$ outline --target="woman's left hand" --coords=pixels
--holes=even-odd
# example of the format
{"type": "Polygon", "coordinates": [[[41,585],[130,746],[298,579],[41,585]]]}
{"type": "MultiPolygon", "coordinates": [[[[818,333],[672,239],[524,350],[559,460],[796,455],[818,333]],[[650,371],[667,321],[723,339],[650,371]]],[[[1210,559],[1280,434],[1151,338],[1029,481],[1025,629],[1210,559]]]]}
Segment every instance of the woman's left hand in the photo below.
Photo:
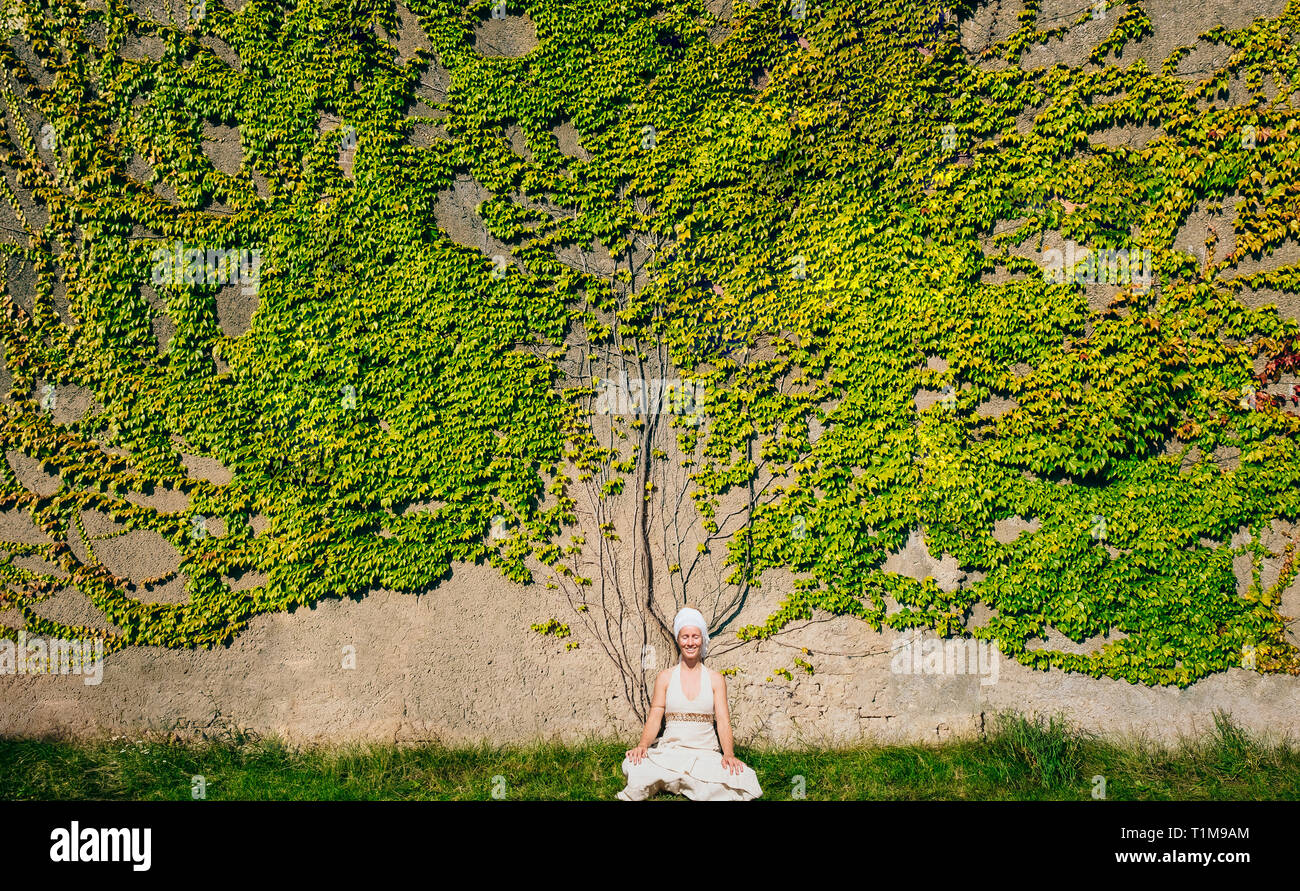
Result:
{"type": "Polygon", "coordinates": [[[724,768],[728,769],[732,774],[739,774],[744,771],[745,765],[738,759],[733,756],[724,756],[721,762],[724,768]]]}

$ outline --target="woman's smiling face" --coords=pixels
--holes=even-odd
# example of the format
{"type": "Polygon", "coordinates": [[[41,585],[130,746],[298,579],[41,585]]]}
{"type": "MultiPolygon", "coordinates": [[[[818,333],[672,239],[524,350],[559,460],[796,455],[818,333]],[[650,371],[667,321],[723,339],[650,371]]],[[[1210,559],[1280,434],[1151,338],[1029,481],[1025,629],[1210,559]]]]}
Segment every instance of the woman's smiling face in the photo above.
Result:
{"type": "Polygon", "coordinates": [[[685,626],[680,631],[677,640],[683,656],[694,658],[698,657],[702,643],[702,635],[701,630],[693,626],[685,626]]]}

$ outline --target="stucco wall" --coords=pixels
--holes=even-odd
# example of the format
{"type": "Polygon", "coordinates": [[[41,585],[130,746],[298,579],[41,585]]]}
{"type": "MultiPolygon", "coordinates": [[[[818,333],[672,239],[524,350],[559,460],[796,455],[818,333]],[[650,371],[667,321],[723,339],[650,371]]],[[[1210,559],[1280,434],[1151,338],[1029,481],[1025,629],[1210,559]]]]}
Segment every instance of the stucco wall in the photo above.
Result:
{"type": "MultiPolygon", "coordinates": [[[[281,735],[291,740],[506,741],[619,734],[631,744],[639,730],[613,666],[578,624],[568,640],[540,637],[528,627],[553,615],[567,622],[566,604],[541,586],[514,586],[489,567],[463,565],[439,588],[418,596],[379,591],[357,600],[328,600],[295,613],[261,616],[229,646],[210,651],[133,648],[106,656],[101,684],[86,684],[81,676],[0,675],[0,735],[117,734],[149,729],[214,734],[233,727],[281,735]]],[[[1065,714],[1091,730],[1113,734],[1136,733],[1170,741],[1209,726],[1215,709],[1227,710],[1240,724],[1264,733],[1300,733],[1300,678],[1233,670],[1180,691],[1029,669],[996,657],[982,673],[906,673],[892,652],[897,634],[879,634],[852,618],[798,623],[775,640],[719,653],[708,660],[713,667],[738,669],[729,683],[736,736],[743,743],[826,743],[868,736],[888,740],[934,740],[977,731],[998,708],[1065,714]],[[807,647],[816,674],[766,678],[807,647]]],[[[1285,5],[1277,1],[1179,3],[1147,1],[1157,32],[1116,61],[1126,65],[1139,56],[1155,63],[1220,23],[1239,28],[1260,15],[1278,16],[1285,5]]],[[[950,585],[962,583],[954,563],[928,555],[919,534],[885,568],[950,585]]],[[[962,33],[970,50],[1005,36],[1021,7],[1018,0],[983,5],[962,33]]],[[[1105,34],[1092,24],[1025,56],[1026,65],[1078,64],[1105,34]]],[[[752,597],[731,628],[765,619],[780,600],[781,580],[774,579],[752,597]]],[[[76,591],[48,606],[66,620],[92,621],[76,591]]],[[[125,563],[147,562],[157,543],[133,540],[114,544],[125,563]]],[[[1292,584],[1280,608],[1286,616],[1300,615],[1300,585],[1292,584]]],[[[1046,0],[1042,18],[1077,13],[1078,4],[1046,0]]],[[[1217,49],[1202,43],[1188,69],[1208,64],[1217,49]]],[[[10,455],[17,471],[38,487],[40,471],[21,467],[21,456],[10,455]]],[[[1108,133],[1107,139],[1150,139],[1154,134],[1134,126],[1132,134],[1108,133]]],[[[153,566],[122,567],[124,576],[157,576],[153,566]]],[[[1265,543],[1280,553],[1285,528],[1277,527],[1265,543]]],[[[1279,557],[1265,566],[1265,582],[1277,576],[1279,557]]],[[[41,535],[33,529],[14,528],[3,535],[41,535]]],[[[1296,303],[1289,296],[1281,311],[1294,318],[1296,303]]],[[[728,644],[726,632],[714,641],[719,652],[728,644]]],[[[667,667],[671,654],[659,653],[657,667],[667,667]]]]}
{"type": "MultiPolygon", "coordinates": [[[[228,647],[207,651],[136,647],[106,656],[100,684],[87,684],[81,675],[0,676],[0,733],[90,736],[153,730],[217,735],[233,726],[298,741],[350,740],[496,742],[618,734],[632,742],[639,730],[612,665],[577,625],[567,642],[539,636],[528,625],[563,612],[552,591],[506,583],[488,566],[459,566],[450,580],[423,596],[376,591],[366,598],[322,601],[310,609],[260,617],[228,647]],[[350,646],[355,667],[345,667],[350,646]]],[[[800,623],[774,640],[722,652],[729,635],[715,635],[709,665],[739,670],[728,682],[736,737],[743,743],[825,743],[867,737],[885,740],[942,740],[950,735],[976,733],[997,709],[1066,714],[1090,730],[1113,734],[1137,733],[1169,741],[1212,725],[1212,711],[1223,708],[1243,725],[1264,733],[1300,733],[1300,678],[1233,670],[1181,690],[1032,670],[990,653],[963,673],[932,674],[899,655],[897,632],[877,633],[856,619],[842,617],[800,623]],[[806,646],[816,674],[766,680],[806,646]]],[[[762,620],[777,603],[776,586],[750,600],[738,623],[762,620]]],[[[926,557],[914,554],[897,560],[909,573],[938,575],[926,557]]],[[[1282,612],[1300,615],[1300,584],[1290,586],[1282,612]]],[[[658,667],[667,667],[669,654],[659,653],[658,667]]]]}

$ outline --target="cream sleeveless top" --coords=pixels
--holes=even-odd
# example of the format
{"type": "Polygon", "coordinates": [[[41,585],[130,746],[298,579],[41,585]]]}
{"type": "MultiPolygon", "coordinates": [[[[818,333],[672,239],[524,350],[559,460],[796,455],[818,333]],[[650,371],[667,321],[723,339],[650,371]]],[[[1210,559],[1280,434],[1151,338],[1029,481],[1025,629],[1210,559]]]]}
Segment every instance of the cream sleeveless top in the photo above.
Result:
{"type": "Polygon", "coordinates": [[[666,696],[665,711],[665,719],[670,722],[678,715],[692,715],[687,720],[700,720],[700,716],[707,716],[710,721],[714,714],[714,706],[711,680],[707,667],[700,665],[700,689],[694,701],[687,698],[681,685],[681,662],[673,668],[666,696]]]}

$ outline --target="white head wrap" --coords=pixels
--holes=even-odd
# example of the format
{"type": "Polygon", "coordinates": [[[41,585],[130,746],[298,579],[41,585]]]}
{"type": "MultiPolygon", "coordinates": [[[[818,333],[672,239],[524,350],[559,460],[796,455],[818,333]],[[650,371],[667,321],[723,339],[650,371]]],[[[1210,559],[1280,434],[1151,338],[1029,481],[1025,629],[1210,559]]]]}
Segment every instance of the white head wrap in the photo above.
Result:
{"type": "Polygon", "coordinates": [[[701,658],[707,655],[709,637],[707,624],[702,614],[694,608],[684,607],[676,615],[673,627],[674,641],[679,638],[681,630],[685,627],[695,627],[699,629],[702,637],[701,648],[701,658]]]}

